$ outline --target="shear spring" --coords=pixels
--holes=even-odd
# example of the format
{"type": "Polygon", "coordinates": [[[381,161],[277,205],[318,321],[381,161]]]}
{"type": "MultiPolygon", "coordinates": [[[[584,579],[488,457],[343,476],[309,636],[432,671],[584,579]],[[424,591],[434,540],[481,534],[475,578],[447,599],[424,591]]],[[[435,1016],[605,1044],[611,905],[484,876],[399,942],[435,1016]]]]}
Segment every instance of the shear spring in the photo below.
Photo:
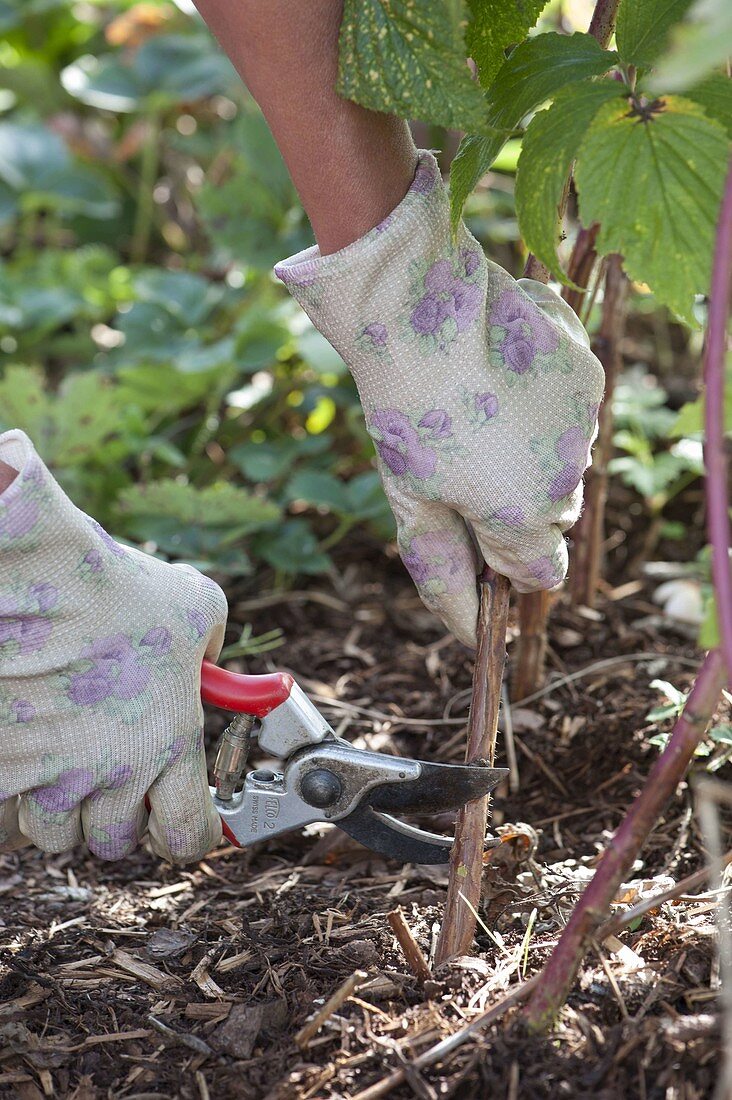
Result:
{"type": "Polygon", "coordinates": [[[224,731],[221,737],[213,770],[217,797],[223,801],[231,801],[237,786],[241,779],[248,760],[252,731],[255,719],[253,715],[239,713],[224,731]]]}

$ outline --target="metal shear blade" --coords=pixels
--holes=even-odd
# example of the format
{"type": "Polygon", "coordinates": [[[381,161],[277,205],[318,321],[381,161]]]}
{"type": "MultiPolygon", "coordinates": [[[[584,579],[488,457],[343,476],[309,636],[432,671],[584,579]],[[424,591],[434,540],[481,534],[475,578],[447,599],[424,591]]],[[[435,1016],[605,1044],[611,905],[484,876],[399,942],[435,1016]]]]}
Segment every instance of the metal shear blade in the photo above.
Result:
{"type": "Polygon", "coordinates": [[[352,812],[337,822],[338,826],[354,839],[380,853],[402,861],[424,864],[442,864],[449,861],[453,838],[431,833],[400,821],[384,811],[388,810],[435,813],[458,809],[467,803],[489,794],[508,774],[507,769],[495,769],[480,765],[453,765],[411,761],[421,769],[420,777],[409,782],[372,788],[352,812]]]}
{"type": "Polygon", "coordinates": [[[450,765],[388,756],[356,748],[338,737],[290,675],[278,673],[265,677],[239,676],[203,663],[202,692],[205,700],[240,712],[222,736],[215,768],[216,786],[211,791],[228,837],[240,847],[318,822],[331,822],[372,850],[403,861],[422,863],[447,863],[453,839],[418,829],[391,816],[392,812],[437,813],[458,808],[491,792],[508,773],[482,764],[450,765]],[[260,749],[282,760],[282,772],[261,769],[248,773],[240,792],[235,792],[245,766],[251,737],[258,737],[260,749]]]}

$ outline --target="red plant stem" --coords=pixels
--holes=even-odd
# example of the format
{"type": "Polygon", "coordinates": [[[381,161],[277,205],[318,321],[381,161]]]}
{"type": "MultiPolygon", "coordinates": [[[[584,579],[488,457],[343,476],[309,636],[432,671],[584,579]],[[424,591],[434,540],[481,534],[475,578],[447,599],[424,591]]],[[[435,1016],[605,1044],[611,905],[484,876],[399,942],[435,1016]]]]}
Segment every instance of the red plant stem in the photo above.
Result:
{"type": "Polygon", "coordinates": [[[619,0],[598,0],[595,6],[588,33],[596,39],[602,48],[607,48],[614,32],[619,0]]]}
{"type": "Polygon", "coordinates": [[[727,330],[732,284],[732,160],[731,158],[718,222],[709,305],[707,332],[703,371],[706,388],[705,411],[705,447],[707,518],[708,534],[712,549],[712,571],[721,644],[727,669],[728,682],[732,681],[732,571],[730,567],[730,527],[727,488],[727,459],[724,436],[725,404],[724,400],[727,330]]]}
{"type": "Polygon", "coordinates": [[[713,650],[707,656],[665,750],[655,763],[643,787],[611,841],[594,876],[575,908],[559,941],[541,974],[523,1015],[531,1031],[544,1032],[549,1028],[571,989],[581,962],[593,936],[607,913],[620,885],[631,869],[640,849],[691,762],[696,748],[704,734],[725,683],[725,666],[720,650],[713,650]]]}
{"type": "Polygon", "coordinates": [[[513,699],[517,702],[527,697],[540,687],[544,679],[545,660],[548,641],[547,627],[550,608],[550,594],[546,589],[519,595],[517,602],[519,622],[519,636],[511,686],[513,699]]]}
{"type": "Polygon", "coordinates": [[[579,317],[586,297],[586,290],[588,286],[597,256],[594,247],[599,227],[596,222],[588,230],[581,226],[575,240],[568,266],[568,276],[576,286],[564,286],[561,294],[579,317]]]}
{"type": "MultiPolygon", "coordinates": [[[[465,762],[485,761],[493,765],[501,695],[501,685],[506,652],[506,633],[511,583],[486,565],[480,577],[480,609],[478,627],[478,647],[476,653],[465,762]]],[[[459,813],[456,822],[455,841],[451,854],[448,888],[436,959],[439,964],[454,956],[469,953],[476,927],[475,913],[480,901],[484,845],[489,799],[485,797],[467,804],[459,813]]]]}

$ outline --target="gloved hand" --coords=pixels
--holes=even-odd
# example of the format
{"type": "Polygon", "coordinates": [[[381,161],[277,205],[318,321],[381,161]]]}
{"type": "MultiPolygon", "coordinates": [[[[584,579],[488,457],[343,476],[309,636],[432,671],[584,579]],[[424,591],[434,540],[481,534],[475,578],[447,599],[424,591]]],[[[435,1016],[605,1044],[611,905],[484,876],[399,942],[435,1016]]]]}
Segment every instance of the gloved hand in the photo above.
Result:
{"type": "Polygon", "coordinates": [[[0,497],[0,850],[9,850],[29,840],[45,851],[59,853],[85,840],[91,851],[106,859],[119,859],[134,849],[147,825],[155,852],[175,862],[201,858],[220,839],[221,825],[209,793],[203,744],[203,719],[199,688],[202,658],[218,658],[228,609],[220,587],[189,567],[173,566],[121,545],[71,503],[21,431],[0,434],[0,459],[21,472],[0,497]],[[151,809],[148,823],[144,800],[148,793],[151,809]]]}
{"type": "Polygon", "coordinates": [[[564,533],[578,518],[582,499],[581,477],[589,464],[605,377],[584,330],[571,308],[542,283],[516,279],[488,259],[462,223],[453,241],[447,195],[433,156],[422,151],[412,187],[397,208],[369,234],[335,254],[321,256],[316,246],[279,263],[275,270],[315,324],[344,358],[357,384],[388,498],[396,518],[401,556],[424,601],[464,643],[475,644],[479,559],[473,538],[486,562],[522,591],[553,587],[565,578],[568,562],[564,533]]]}

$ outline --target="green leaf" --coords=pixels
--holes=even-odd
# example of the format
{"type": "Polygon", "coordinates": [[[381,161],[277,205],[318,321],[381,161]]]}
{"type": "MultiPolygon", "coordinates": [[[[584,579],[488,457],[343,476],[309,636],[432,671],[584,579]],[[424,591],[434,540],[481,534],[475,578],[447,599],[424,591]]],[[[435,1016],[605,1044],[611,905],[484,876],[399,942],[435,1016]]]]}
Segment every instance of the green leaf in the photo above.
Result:
{"type": "Polygon", "coordinates": [[[244,475],[247,479],[255,483],[269,482],[277,480],[285,474],[291,466],[293,457],[293,448],[287,445],[290,441],[280,440],[276,442],[248,443],[237,445],[229,450],[228,457],[244,475]]]}
{"type": "Polygon", "coordinates": [[[732,53],[732,4],[727,0],[697,0],[688,10],[685,20],[672,29],[669,50],[660,60],[656,70],[647,80],[647,88],[653,94],[684,92],[716,67],[724,63],[732,53]]]}
{"type": "Polygon", "coordinates": [[[717,744],[732,745],[732,725],[726,724],[721,724],[710,729],[707,736],[713,742],[717,744]]]}
{"type": "Polygon", "coordinates": [[[718,122],[727,129],[728,137],[732,138],[732,80],[728,77],[719,73],[714,73],[688,90],[685,94],[685,98],[689,99],[701,106],[708,117],[718,122]]]}
{"type": "Polygon", "coordinates": [[[161,305],[147,302],[135,302],[130,309],[118,315],[114,321],[114,326],[124,337],[124,342],[110,358],[114,361],[124,363],[141,362],[170,362],[191,349],[201,348],[201,344],[196,335],[186,335],[180,321],[161,305]]]}
{"type": "Polygon", "coordinates": [[[183,271],[173,271],[151,268],[140,273],[134,278],[133,287],[140,301],[153,303],[161,306],[179,320],[187,325],[197,325],[206,318],[222,296],[223,288],[198,275],[183,271]]]}
{"type": "Polygon", "coordinates": [[[468,0],[471,18],[465,35],[468,52],[478,67],[480,83],[484,87],[488,87],[505,60],[504,53],[505,49],[522,41],[531,27],[533,27],[548,0],[523,0],[519,3],[507,3],[503,0],[468,0]]]}
{"type": "Polygon", "coordinates": [[[219,529],[233,529],[239,534],[260,530],[276,521],[282,515],[279,507],[274,503],[253,495],[243,488],[224,482],[220,482],[202,489],[174,479],[162,479],[148,484],[131,486],[122,492],[119,499],[121,509],[126,515],[164,517],[176,519],[182,525],[195,525],[219,529]]]}
{"type": "Polygon", "coordinates": [[[257,536],[254,545],[257,553],[274,568],[290,576],[302,573],[315,575],[327,572],[331,565],[331,560],[327,554],[320,550],[316,537],[305,520],[299,519],[291,519],[277,526],[276,530],[257,536]]]}
{"type": "Polygon", "coordinates": [[[80,214],[94,218],[109,218],[115,216],[119,208],[116,194],[106,179],[90,168],[73,160],[62,139],[41,125],[0,122],[0,179],[8,190],[16,193],[21,209],[55,209],[61,213],[80,214]]]}
{"type": "Polygon", "coordinates": [[[664,48],[672,27],[681,20],[690,6],[692,0],[622,0],[618,13],[616,28],[616,37],[618,52],[624,64],[647,65],[653,61],[664,48]]]}
{"type": "Polygon", "coordinates": [[[190,102],[215,94],[225,92],[236,78],[233,68],[223,53],[218,49],[209,34],[195,35],[157,35],[150,38],[140,47],[134,58],[133,67],[137,76],[151,95],[164,96],[176,102],[190,102]]]}
{"type": "Polygon", "coordinates": [[[511,131],[517,127],[525,115],[552,97],[565,85],[605,73],[617,59],[614,53],[602,50],[594,38],[586,34],[560,35],[552,32],[535,36],[518,46],[501,68],[487,93],[488,113],[487,120],[494,133],[490,136],[470,136],[464,139],[451,168],[450,188],[453,226],[459,222],[465,200],[490,167],[511,131]]]}
{"type": "Polygon", "coordinates": [[[273,312],[268,314],[265,310],[259,308],[244,314],[241,321],[236,327],[236,360],[239,367],[251,371],[271,365],[276,359],[278,351],[289,338],[289,334],[283,320],[273,312]]]}
{"type": "Polygon", "coordinates": [[[338,90],[341,95],[371,109],[452,128],[481,131],[485,129],[485,105],[478,85],[473,81],[466,61],[467,53],[464,36],[467,21],[464,0],[350,0],[346,0],[340,32],[338,90]]]}
{"type": "Polygon", "coordinates": [[[0,382],[0,424],[6,428],[23,428],[34,440],[46,462],[53,466],[68,467],[88,462],[90,454],[96,454],[102,462],[108,441],[119,436],[124,429],[121,402],[112,382],[99,372],[91,371],[69,375],[55,394],[48,393],[42,371],[30,368],[15,366],[7,368],[0,382]]]}
{"type": "Polygon", "coordinates": [[[687,697],[687,693],[682,692],[669,682],[659,679],[654,679],[649,686],[662,692],[673,706],[678,714],[685,704],[687,697]]]}
{"type": "Polygon", "coordinates": [[[39,125],[4,122],[0,124],[0,178],[17,193],[35,188],[49,173],[65,168],[71,160],[68,151],[61,138],[39,125]]]}
{"type": "Polygon", "coordinates": [[[696,326],[693,310],[694,296],[708,291],[717,214],[723,189],[729,142],[721,126],[707,118],[696,104],[672,96],[642,118],[623,103],[609,102],[598,112],[579,150],[575,172],[582,221],[586,226],[598,221],[601,226],[596,245],[599,254],[622,253],[626,270],[632,279],[648,284],[658,298],[690,325],[696,326]]]}
{"type": "Polygon", "coordinates": [[[381,479],[375,470],[369,470],[355,476],[347,484],[350,514],[355,519],[368,521],[377,534],[387,542],[395,537],[395,521],[383,489],[381,479]]]}
{"type": "Polygon", "coordinates": [[[341,357],[321,333],[311,325],[307,325],[297,338],[297,350],[304,362],[319,374],[330,373],[338,375],[346,374],[347,369],[341,357]]]}
{"type": "Polygon", "coordinates": [[[552,105],[534,116],[524,136],[518,166],[515,192],[516,208],[521,234],[526,245],[557,277],[564,278],[556,252],[559,226],[558,210],[572,163],[587,130],[601,106],[609,100],[622,94],[623,86],[614,81],[585,81],[569,85],[558,92],[552,105]]]}
{"type": "Polygon", "coordinates": [[[20,211],[20,204],[16,194],[9,186],[0,180],[0,226],[7,224],[15,218],[20,211]]]}
{"type": "MultiPolygon", "coordinates": [[[[673,438],[679,438],[703,434],[704,430],[705,402],[703,393],[699,398],[682,406],[669,430],[669,436],[673,438]]],[[[724,396],[724,426],[726,434],[732,436],[732,357],[729,357],[724,396]]]]}
{"type": "Polygon", "coordinates": [[[286,497],[290,502],[299,500],[341,515],[348,514],[350,502],[346,484],[331,474],[323,471],[303,469],[297,472],[290,481],[286,490],[286,497]]]}
{"type": "Polygon", "coordinates": [[[122,113],[136,111],[147,91],[130,66],[125,64],[115,54],[107,54],[100,57],[85,54],[61,71],[60,78],[61,84],[67,93],[81,102],[96,109],[122,113]]]}
{"type": "Polygon", "coordinates": [[[123,404],[136,405],[145,412],[158,416],[173,415],[204,401],[211,388],[210,375],[206,372],[183,374],[172,364],[158,362],[152,371],[146,363],[138,364],[125,364],[118,368],[115,375],[119,382],[118,391],[123,404]]]}
{"type": "Polygon", "coordinates": [[[67,215],[79,214],[89,218],[106,219],[115,217],[119,210],[119,203],[114,190],[102,175],[82,164],[74,163],[60,169],[46,173],[39,179],[35,188],[23,197],[23,205],[29,209],[43,209],[50,208],[67,215]]]}
{"type": "Polygon", "coordinates": [[[230,177],[224,180],[207,180],[198,195],[196,205],[211,238],[224,260],[235,259],[266,270],[285,256],[301,250],[313,243],[312,235],[303,213],[296,193],[273,138],[260,113],[245,109],[223,140],[237,152],[232,160],[230,177]]]}
{"type": "Polygon", "coordinates": [[[234,77],[233,69],[222,53],[218,51],[207,36],[157,35],[147,40],[128,61],[123,61],[118,54],[107,54],[100,57],[86,55],[76,60],[61,72],[61,84],[70,95],[94,108],[116,112],[133,112],[144,102],[161,107],[175,103],[194,101],[227,90],[234,77]]]}
{"type": "Polygon", "coordinates": [[[504,143],[506,135],[500,134],[491,139],[471,135],[463,138],[451,166],[449,184],[452,227],[456,229],[460,221],[466,200],[493,163],[504,143]]]}
{"type": "Polygon", "coordinates": [[[711,594],[705,602],[704,611],[704,618],[699,630],[698,643],[700,647],[707,650],[717,648],[720,644],[720,636],[719,623],[716,602],[714,594],[711,594]]]}

